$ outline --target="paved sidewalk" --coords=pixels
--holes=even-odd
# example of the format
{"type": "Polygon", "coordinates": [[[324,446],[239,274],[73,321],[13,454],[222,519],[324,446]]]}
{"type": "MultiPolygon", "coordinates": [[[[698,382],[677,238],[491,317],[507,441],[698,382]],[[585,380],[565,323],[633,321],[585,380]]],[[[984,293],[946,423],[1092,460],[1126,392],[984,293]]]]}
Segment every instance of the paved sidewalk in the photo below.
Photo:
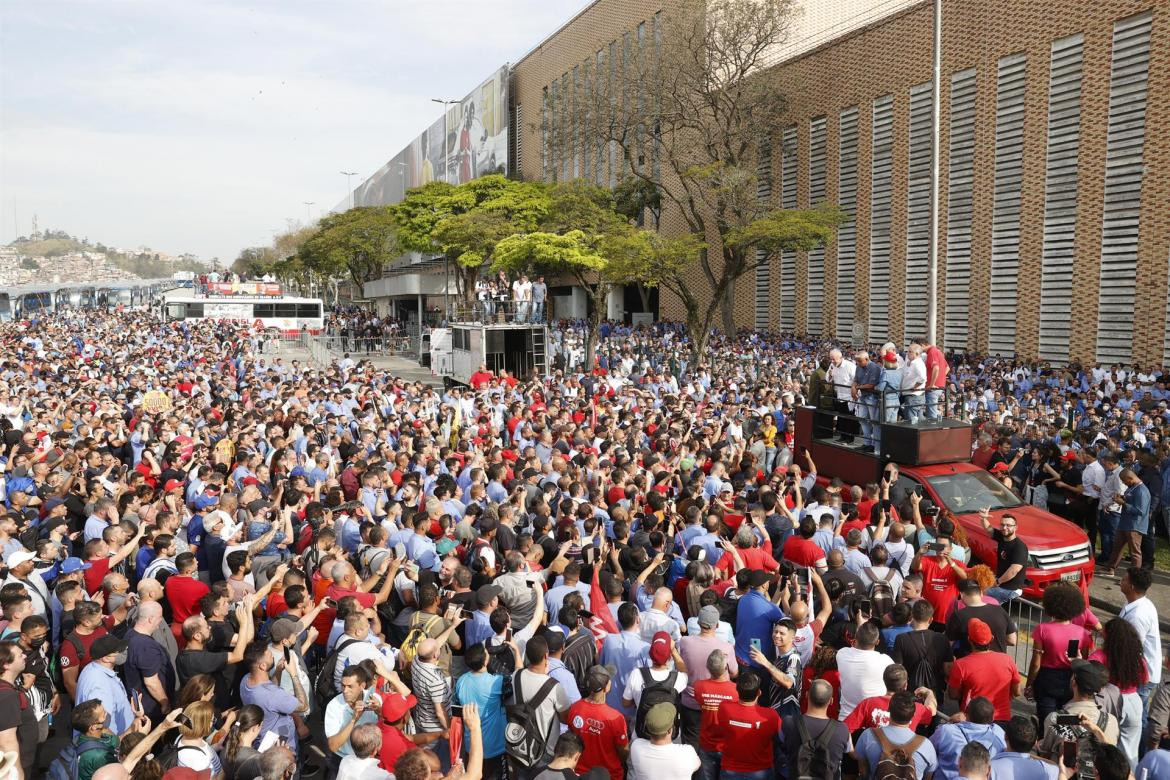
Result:
{"type": "MultiPolygon", "coordinates": [[[[1096,575],[1089,586],[1090,605],[1102,621],[1117,614],[1126,602],[1125,598],[1120,589],[1120,576],[1113,578],[1096,575]]],[[[1159,615],[1164,645],[1170,641],[1170,582],[1163,573],[1155,572],[1154,581],[1147,596],[1156,607],[1159,615]]],[[[1122,574],[1125,568],[1118,568],[1118,575],[1122,574]]]]}

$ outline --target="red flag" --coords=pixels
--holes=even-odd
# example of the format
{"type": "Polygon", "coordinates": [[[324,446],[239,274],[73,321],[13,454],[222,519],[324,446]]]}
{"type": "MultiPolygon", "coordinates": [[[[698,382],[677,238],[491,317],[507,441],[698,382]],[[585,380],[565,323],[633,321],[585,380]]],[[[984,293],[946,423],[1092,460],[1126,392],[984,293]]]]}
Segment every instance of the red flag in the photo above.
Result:
{"type": "Polygon", "coordinates": [[[592,623],[590,627],[594,634],[600,639],[604,639],[604,634],[615,634],[621,632],[608,606],[607,600],[601,589],[599,582],[599,567],[595,566],[593,574],[590,592],[590,610],[594,616],[592,623]]]}
{"type": "Polygon", "coordinates": [[[462,717],[452,717],[450,721],[449,750],[450,750],[450,763],[452,767],[456,766],[461,760],[464,733],[462,717]]]}

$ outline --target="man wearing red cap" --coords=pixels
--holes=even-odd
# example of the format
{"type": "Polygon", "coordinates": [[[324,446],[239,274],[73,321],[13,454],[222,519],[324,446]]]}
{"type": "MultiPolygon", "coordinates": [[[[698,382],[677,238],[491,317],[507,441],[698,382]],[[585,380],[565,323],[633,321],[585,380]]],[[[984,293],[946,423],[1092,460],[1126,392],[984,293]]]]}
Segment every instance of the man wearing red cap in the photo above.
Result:
{"type": "MultiPolygon", "coordinates": [[[[687,686],[687,675],[677,669],[686,668],[669,634],[664,631],[660,631],[653,635],[649,651],[651,666],[638,668],[628,676],[622,696],[622,703],[625,708],[637,707],[637,713],[635,717],[635,729],[642,725],[641,721],[645,715],[644,709],[641,705],[641,699],[648,689],[664,689],[673,693],[673,703],[677,708],[682,692],[687,686]],[[671,668],[669,664],[673,657],[676,668],[671,668]]],[[[645,738],[645,732],[637,735],[645,738]]]]}
{"type": "MultiPolygon", "coordinates": [[[[901,404],[901,388],[903,376],[903,370],[900,366],[898,356],[892,349],[881,354],[882,368],[881,376],[875,387],[880,411],[878,419],[884,423],[894,423],[898,421],[899,412],[901,404]]],[[[875,429],[875,450],[880,455],[881,429],[879,424],[875,429]]]]}
{"type": "Polygon", "coordinates": [[[417,702],[416,698],[411,692],[409,687],[395,674],[387,681],[394,687],[395,691],[383,695],[380,727],[382,735],[382,742],[379,754],[379,763],[385,769],[392,770],[399,756],[417,745],[403,730],[407,723],[408,715],[417,702]]]}
{"type": "Polygon", "coordinates": [[[981,619],[973,619],[968,624],[968,638],[972,648],[971,654],[957,660],[952,667],[948,681],[947,695],[959,702],[959,707],[965,709],[971,699],[981,696],[988,698],[995,707],[994,719],[1004,726],[1012,717],[1011,707],[1012,700],[1019,695],[1021,688],[1021,678],[1015,663],[1007,654],[991,650],[994,637],[990,627],[981,619]]]}

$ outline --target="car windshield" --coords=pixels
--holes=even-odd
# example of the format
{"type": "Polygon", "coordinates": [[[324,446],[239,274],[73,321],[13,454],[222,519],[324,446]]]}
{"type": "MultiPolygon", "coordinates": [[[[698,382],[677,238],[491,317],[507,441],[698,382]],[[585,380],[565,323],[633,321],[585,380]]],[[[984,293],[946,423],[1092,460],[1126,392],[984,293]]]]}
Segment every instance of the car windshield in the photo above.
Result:
{"type": "Polygon", "coordinates": [[[1021,504],[1017,497],[1000,482],[986,471],[973,471],[956,473],[927,479],[928,483],[941,500],[946,508],[955,514],[975,512],[982,508],[999,509],[1015,507],[1021,504]]]}

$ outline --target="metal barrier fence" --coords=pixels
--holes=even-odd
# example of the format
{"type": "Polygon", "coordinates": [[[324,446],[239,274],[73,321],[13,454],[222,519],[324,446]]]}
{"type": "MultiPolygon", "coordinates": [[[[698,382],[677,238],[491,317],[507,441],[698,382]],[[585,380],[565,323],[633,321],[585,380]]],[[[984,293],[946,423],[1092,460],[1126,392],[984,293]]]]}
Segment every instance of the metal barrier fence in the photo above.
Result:
{"type": "Polygon", "coordinates": [[[403,355],[411,353],[412,344],[417,344],[417,338],[409,335],[379,337],[328,335],[313,337],[320,341],[326,350],[341,354],[350,354],[355,357],[363,355],[403,355]]]}
{"type": "Polygon", "coordinates": [[[1007,652],[1013,659],[1022,676],[1026,676],[1033,652],[1033,629],[1039,624],[1048,621],[1040,604],[1023,598],[1017,598],[1008,603],[1005,607],[1008,614],[1017,627],[1017,641],[1015,645],[1007,647],[1007,652]]]}
{"type": "Polygon", "coordinates": [[[452,309],[452,321],[457,322],[490,323],[504,324],[509,323],[524,323],[541,324],[547,319],[547,302],[538,303],[513,301],[476,301],[471,305],[460,303],[452,309]]]}

